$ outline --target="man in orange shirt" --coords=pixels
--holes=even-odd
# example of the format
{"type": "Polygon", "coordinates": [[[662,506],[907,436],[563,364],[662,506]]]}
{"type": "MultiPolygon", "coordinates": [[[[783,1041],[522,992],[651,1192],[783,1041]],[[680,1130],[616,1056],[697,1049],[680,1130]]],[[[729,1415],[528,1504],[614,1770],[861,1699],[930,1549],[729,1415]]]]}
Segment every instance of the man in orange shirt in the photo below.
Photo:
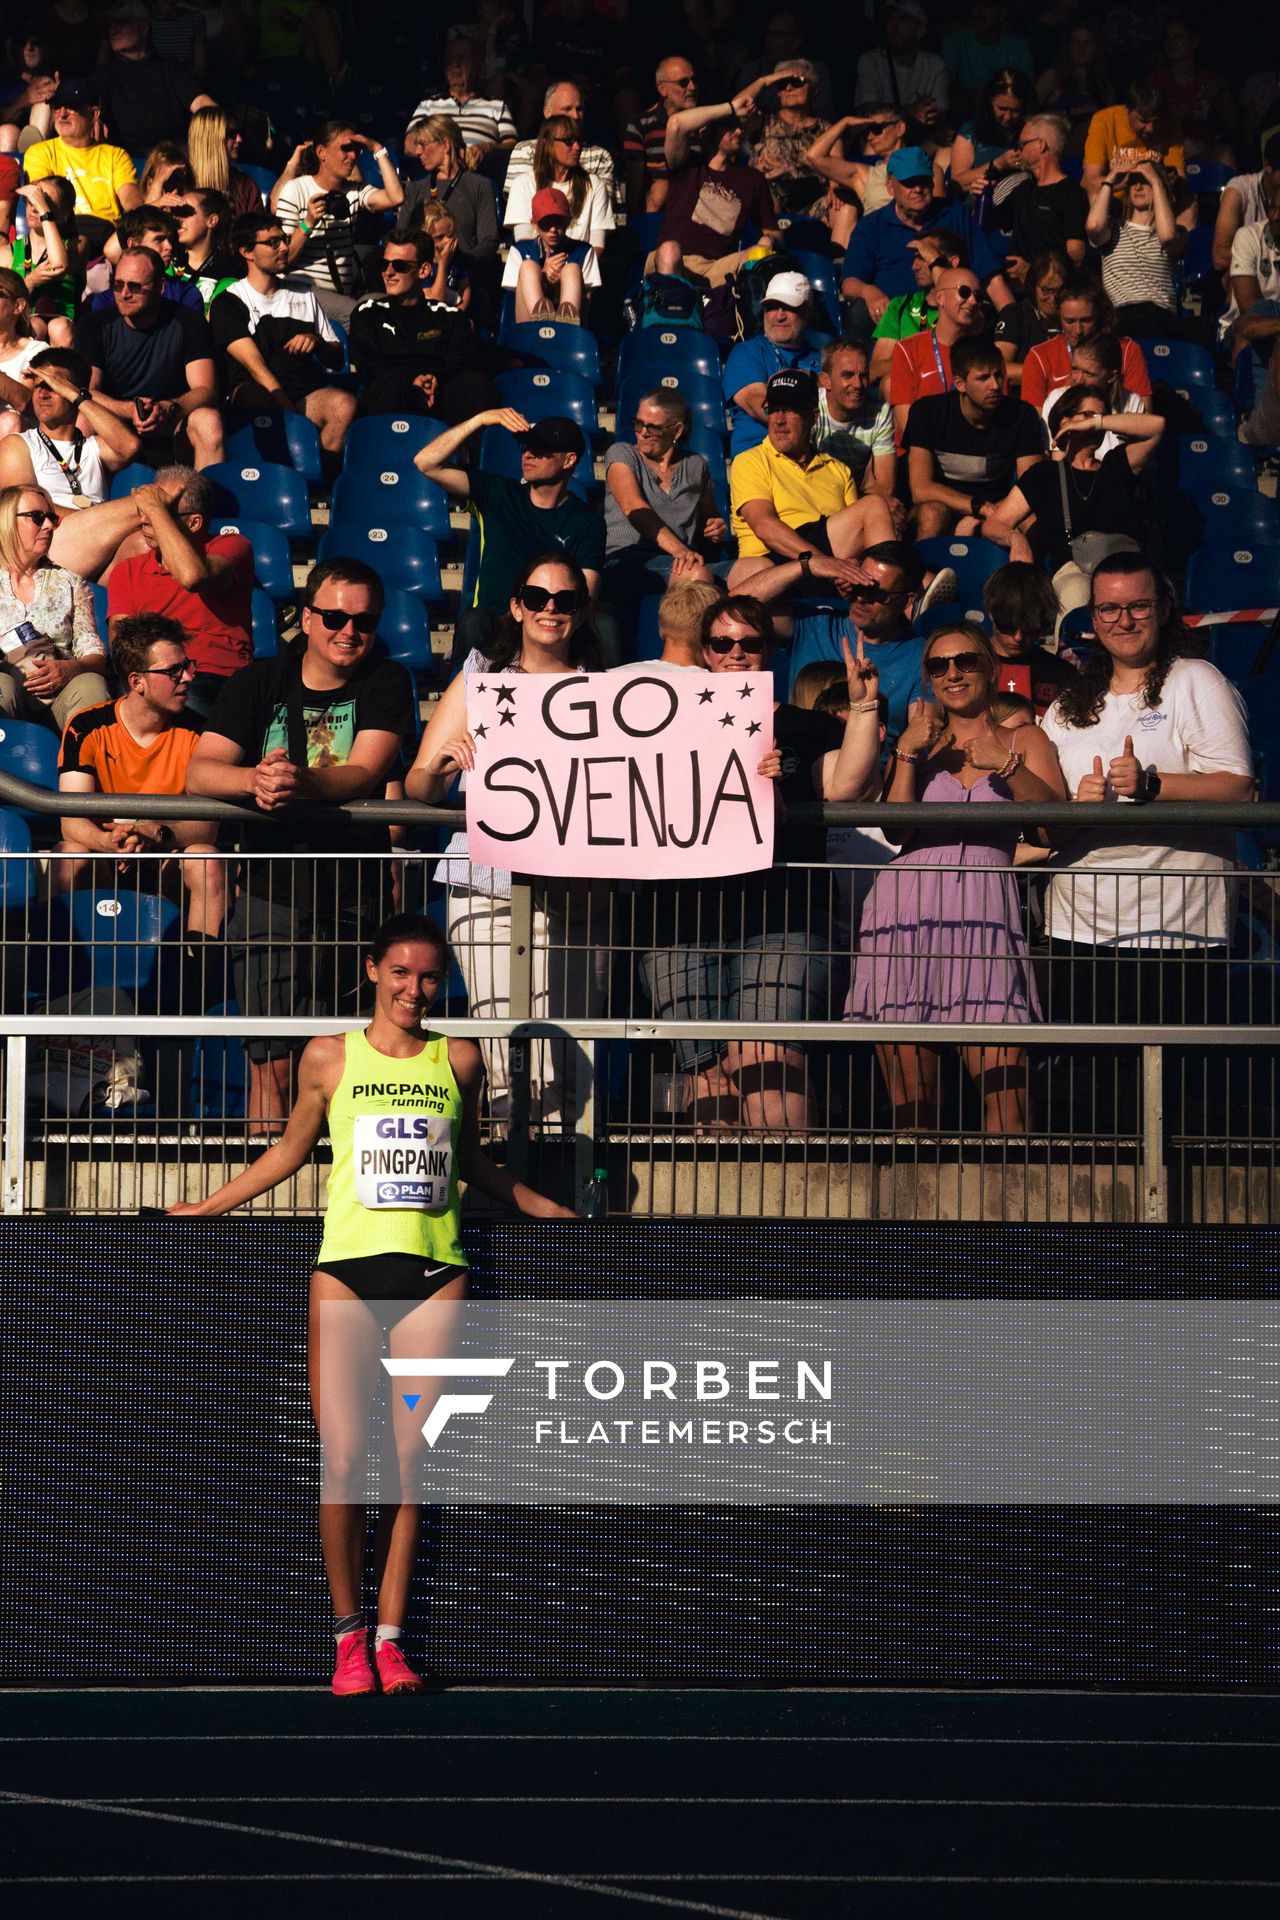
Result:
{"type": "Polygon", "coordinates": [[[948,392],[952,385],[950,350],[957,340],[982,334],[986,323],[979,280],[968,268],[950,267],[936,277],[933,292],[939,316],[934,328],[899,340],[894,347],[889,379],[889,399],[893,409],[896,443],[900,453],[910,404],[925,395],[948,392]]]}
{"type": "MultiPolygon", "coordinates": [[[[1021,396],[1026,403],[1040,410],[1049,394],[1070,383],[1072,360],[1077,349],[1100,332],[1111,310],[1104,294],[1095,281],[1073,280],[1063,288],[1059,303],[1060,334],[1032,349],[1024,363],[1021,396]]],[[[1123,356],[1123,387],[1149,401],[1152,393],[1150,376],[1140,346],[1127,336],[1118,336],[1123,356]]]]}
{"type": "MultiPolygon", "coordinates": [[[[183,794],[187,767],[199,739],[199,720],[185,713],[194,668],[188,658],[182,626],[166,616],[142,614],[113,621],[111,656],[115,672],[128,691],[112,704],[85,709],[72,717],[64,731],[59,766],[59,788],[62,793],[183,794]]],[[[216,828],[199,821],[156,822],[131,817],[108,823],[69,815],[61,820],[62,838],[52,870],[53,890],[66,890],[87,871],[91,855],[108,856],[119,866],[122,855],[176,849],[193,857],[182,860],[182,877],[188,900],[188,932],[210,939],[219,935],[226,905],[223,862],[203,857],[215,853],[216,828]]]]}
{"type": "Polygon", "coordinates": [[[1185,152],[1162,91],[1149,82],[1141,80],[1130,87],[1126,104],[1117,104],[1098,110],[1090,121],[1085,141],[1081,184],[1092,200],[1105,177],[1117,166],[1133,168],[1145,159],[1159,160],[1167,172],[1186,175],[1185,152]]]}

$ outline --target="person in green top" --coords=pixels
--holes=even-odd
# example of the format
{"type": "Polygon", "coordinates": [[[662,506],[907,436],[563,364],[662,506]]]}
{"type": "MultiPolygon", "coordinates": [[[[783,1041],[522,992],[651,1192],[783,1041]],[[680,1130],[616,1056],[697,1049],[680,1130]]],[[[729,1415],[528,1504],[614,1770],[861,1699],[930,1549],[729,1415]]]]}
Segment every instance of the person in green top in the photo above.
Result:
{"type": "Polygon", "coordinates": [[[912,292],[892,298],[873,331],[873,344],[870,374],[872,380],[885,382],[885,396],[894,347],[899,339],[911,337],[937,325],[938,312],[933,291],[938,275],[952,266],[961,264],[960,249],[954,235],[943,229],[926,233],[909,243],[916,286],[912,292]]]}
{"type": "MultiPolygon", "coordinates": [[[[311,1395],[325,1456],[318,1529],[335,1613],[336,1664],[332,1687],[336,1694],[419,1691],[422,1686],[399,1647],[419,1535],[421,1506],[409,1499],[379,1513],[374,1558],[378,1590],[376,1639],[372,1660],[360,1601],[367,1525],[363,1498],[371,1390],[378,1377],[385,1328],[393,1356],[439,1352],[441,1302],[465,1298],[468,1273],[460,1235],[459,1180],[535,1219],[573,1219],[574,1213],[496,1166],[480,1145],[479,1108],[484,1076],[479,1048],[473,1040],[424,1033],[423,1024],[449,972],[446,936],[423,915],[397,914],[385,922],[371,940],[364,966],[374,990],[374,1017],[363,1030],[314,1038],[300,1056],[297,1097],[284,1135],[243,1172],[197,1203],[177,1203],[169,1213],[192,1217],[217,1216],[262,1195],[301,1169],[327,1130],[333,1155],[322,1244],[310,1285],[308,1364],[311,1395]]],[[[425,1416],[439,1382],[425,1381],[412,1410],[399,1398],[393,1404],[402,1487],[412,1487],[425,1416]]]]}

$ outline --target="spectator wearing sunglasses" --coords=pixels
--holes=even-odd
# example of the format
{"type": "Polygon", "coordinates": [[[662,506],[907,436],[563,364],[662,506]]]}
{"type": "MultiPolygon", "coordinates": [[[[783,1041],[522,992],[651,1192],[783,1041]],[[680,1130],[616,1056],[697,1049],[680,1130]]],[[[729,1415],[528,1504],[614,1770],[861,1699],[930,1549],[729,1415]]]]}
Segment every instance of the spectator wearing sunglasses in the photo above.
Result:
{"type": "Polygon", "coordinates": [[[34,426],[0,440],[0,486],[36,485],[48,492],[61,516],[76,514],[105,501],[110,477],[137,456],[138,438],[130,427],[88,394],[89,365],[71,350],[41,347],[27,363],[27,376],[31,382],[30,410],[34,426]]]}
{"type": "Polygon", "coordinates": [[[281,270],[308,280],[328,317],[345,325],[363,289],[356,251],[356,221],[359,214],[394,211],[404,202],[404,189],[384,145],[373,137],[358,133],[348,121],[334,119],[323,124],[310,145],[296,149],[269,197],[289,242],[281,270]],[[367,151],[378,166],[382,183],[375,188],[362,182],[359,156],[367,151]]]}
{"type": "Polygon", "coordinates": [[[1026,286],[1030,262],[1047,251],[1063,251],[1077,268],[1085,261],[1089,199],[1079,184],[1066,175],[1060,163],[1070,134],[1069,123],[1061,116],[1043,113],[1027,120],[1018,139],[1019,160],[1028,177],[1001,203],[996,213],[1001,227],[1011,235],[1006,270],[1020,291],[1026,286]]]}
{"type": "Polygon", "coordinates": [[[892,407],[897,446],[901,449],[909,411],[914,403],[927,394],[946,394],[952,387],[951,351],[958,341],[977,337],[985,331],[986,315],[977,278],[966,268],[953,267],[935,276],[934,295],[938,316],[935,326],[898,341],[894,347],[889,376],[889,399],[892,407]]]}
{"type": "Polygon", "coordinates": [[[130,251],[145,248],[158,255],[164,266],[163,297],[188,307],[201,314],[205,311],[203,299],[194,280],[178,268],[176,261],[179,229],[176,209],[143,205],[121,216],[107,245],[101,262],[89,263],[87,285],[98,290],[91,292],[89,304],[93,312],[110,312],[115,303],[111,280],[115,265],[130,251]],[[108,284],[100,284],[105,275],[108,284]]]}
{"type": "MultiPolygon", "coordinates": [[[[59,789],[63,794],[180,795],[185,792],[187,768],[199,738],[199,721],[187,710],[195,669],[188,656],[183,628],[177,621],[152,613],[120,620],[113,634],[110,659],[124,694],[115,701],[77,713],[65,727],[59,760],[59,789]]],[[[116,865],[121,855],[172,851],[191,856],[182,860],[181,877],[187,900],[187,931],[210,939],[220,934],[225,908],[225,871],[221,861],[196,857],[215,853],[217,829],[204,821],[160,822],[139,818],[111,822],[67,814],[60,819],[61,839],[50,872],[51,892],[90,884],[95,854],[111,862],[109,885],[117,886],[116,865]]]]}
{"type": "MultiPolygon", "coordinates": [[[[474,767],[475,742],[467,726],[466,675],[473,672],[551,676],[596,670],[601,663],[590,623],[587,581],[578,565],[563,554],[543,550],[513,574],[508,605],[489,633],[487,646],[470,650],[431,714],[404,788],[411,799],[437,805],[474,767]]],[[[447,930],[464,978],[472,1017],[506,1019],[511,1009],[511,873],[471,864],[464,832],[453,836],[433,877],[447,887],[447,930]]],[[[586,882],[542,882],[536,890],[532,945],[532,1018],[589,1017],[603,1005],[607,955],[603,950],[607,911],[605,898],[595,897],[597,937],[592,936],[592,894],[586,882]]],[[[570,1059],[566,1044],[535,1045],[531,1069],[533,1114],[544,1121],[559,1113],[570,1059]]],[[[505,1042],[483,1042],[492,1119],[505,1127],[510,1105],[509,1049],[505,1042]]]]}
{"type": "Polygon", "coordinates": [[[228,403],[244,412],[294,410],[304,413],[317,427],[328,478],[336,474],[346,433],[357,407],[354,395],[330,379],[344,359],[342,346],[313,286],[280,277],[288,243],[281,221],[265,209],[239,218],[234,228],[234,244],[245,274],[214,300],[209,317],[214,340],[226,359],[228,403]]]}
{"type": "Polygon", "coordinates": [[[17,486],[0,490],[0,714],[31,721],[60,733],[74,713],[107,700],[106,655],[97,628],[92,595],[87,581],[52,564],[48,556],[57,520],[52,500],[42,487],[17,486]]]}
{"type": "Polygon", "coordinates": [[[164,267],[159,255],[141,247],[122,256],[112,276],[116,310],[97,314],[83,310],[75,328],[75,347],[91,364],[91,389],[106,407],[123,419],[140,435],[145,453],[159,461],[172,450],[191,453],[194,466],[203,467],[223,458],[223,425],[216,403],[217,388],[213,340],[202,314],[163,298],[164,267]]]}
{"type": "Polygon", "coordinates": [[[535,194],[530,209],[536,232],[532,238],[517,239],[509,251],[502,279],[503,288],[515,290],[516,320],[545,319],[580,325],[583,317],[585,291],[601,285],[599,258],[591,244],[567,238],[572,213],[568,196],[557,187],[546,187],[535,194]]]}
{"type": "Polygon", "coordinates": [[[139,515],[145,551],[117,561],[108,579],[108,624],[113,643],[118,625],[146,613],[176,622],[182,631],[193,676],[188,693],[188,711],[207,716],[227,677],[253,659],[251,597],[255,572],[251,543],[240,534],[208,532],[216,504],[212,483],[189,468],[173,466],[159,470],[153,483],[135,489],[130,496],[139,515]]]}
{"type": "MultiPolygon", "coordinates": [[[[226,679],[188,767],[188,792],[255,805],[239,838],[248,854],[297,853],[304,829],[278,820],[280,810],[296,800],[316,806],[382,796],[417,728],[417,697],[405,667],[372,653],[385,595],[378,574],[359,560],[334,559],[313,567],[304,590],[303,649],[283,658],[253,661],[226,679]]],[[[278,867],[270,861],[247,862],[230,922],[237,999],[244,1010],[257,1016],[332,1015],[349,1004],[361,981],[362,944],[385,916],[390,868],[373,857],[391,851],[390,832],[340,813],[336,806],[324,825],[305,828],[306,853],[370,857],[366,860],[303,861],[282,893],[278,867]]],[[[293,1054],[301,1043],[280,1037],[250,1042],[249,1130],[258,1134],[277,1132],[289,1111],[293,1054]]]]}
{"type": "Polygon", "coordinates": [[[361,416],[390,413],[418,413],[454,424],[501,402],[491,377],[479,367],[472,325],[453,303],[428,297],[426,289],[436,277],[435,251],[431,237],[424,231],[399,226],[385,237],[380,268],[383,293],[363,300],[352,313],[349,346],[352,370],[358,384],[357,409],[361,416]]]}

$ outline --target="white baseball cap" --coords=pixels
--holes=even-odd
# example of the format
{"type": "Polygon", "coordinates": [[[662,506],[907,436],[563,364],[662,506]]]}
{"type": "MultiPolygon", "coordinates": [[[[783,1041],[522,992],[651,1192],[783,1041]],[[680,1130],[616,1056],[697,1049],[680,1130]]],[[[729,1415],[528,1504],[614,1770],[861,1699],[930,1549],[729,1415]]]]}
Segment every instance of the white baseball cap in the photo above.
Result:
{"type": "Polygon", "coordinates": [[[799,272],[790,271],[775,274],[765,287],[764,302],[777,302],[794,309],[799,309],[808,303],[811,293],[811,285],[807,277],[799,272]]]}

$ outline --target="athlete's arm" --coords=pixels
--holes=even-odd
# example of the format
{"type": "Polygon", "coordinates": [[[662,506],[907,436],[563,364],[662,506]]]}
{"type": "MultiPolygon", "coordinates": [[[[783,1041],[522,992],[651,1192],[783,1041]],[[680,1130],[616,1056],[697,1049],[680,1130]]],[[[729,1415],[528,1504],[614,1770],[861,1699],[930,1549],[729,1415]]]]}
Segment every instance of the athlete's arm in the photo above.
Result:
{"type": "Polygon", "coordinates": [[[448,1043],[449,1063],[463,1100],[463,1112],[460,1126],[457,1159],[459,1175],[469,1186],[531,1217],[546,1219],[572,1219],[578,1217],[571,1208],[564,1207],[498,1167],[482,1149],[479,1128],[479,1102],[485,1073],[479,1048],[472,1040],[451,1037],[448,1043]]]}
{"type": "Polygon", "coordinates": [[[308,1042],[299,1061],[297,1096],[284,1135],[250,1167],[199,1202],[174,1204],[167,1211],[172,1215],[207,1217],[223,1214],[267,1191],[297,1172],[305,1165],[325,1127],[330,1097],[341,1074],[345,1047],[342,1035],[323,1035],[308,1042]]]}

